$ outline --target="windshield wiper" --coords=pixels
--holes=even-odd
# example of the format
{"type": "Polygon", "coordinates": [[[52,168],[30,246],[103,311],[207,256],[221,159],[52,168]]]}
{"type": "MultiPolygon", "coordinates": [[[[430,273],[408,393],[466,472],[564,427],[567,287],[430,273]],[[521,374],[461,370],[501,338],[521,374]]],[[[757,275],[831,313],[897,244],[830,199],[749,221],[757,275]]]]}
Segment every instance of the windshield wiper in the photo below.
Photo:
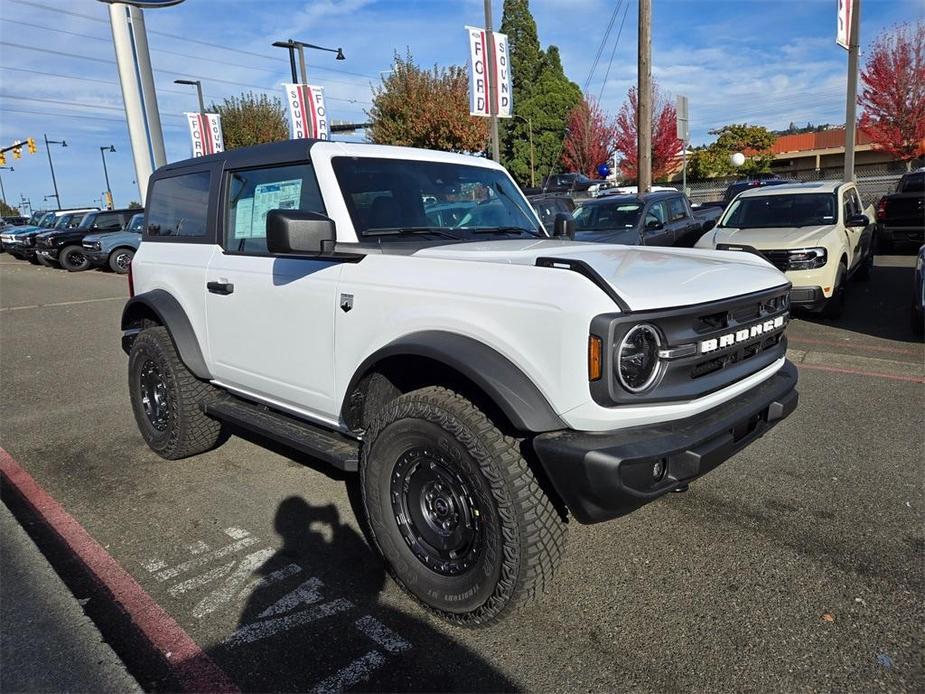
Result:
{"type": "Polygon", "coordinates": [[[417,227],[390,227],[369,229],[363,232],[363,236],[398,235],[430,234],[459,241],[459,237],[451,233],[449,227],[437,227],[419,226],[417,227]]]}
{"type": "Polygon", "coordinates": [[[536,230],[514,226],[499,226],[497,227],[487,227],[469,228],[467,230],[474,234],[503,233],[508,233],[527,234],[535,238],[540,238],[541,234],[536,230]]]}

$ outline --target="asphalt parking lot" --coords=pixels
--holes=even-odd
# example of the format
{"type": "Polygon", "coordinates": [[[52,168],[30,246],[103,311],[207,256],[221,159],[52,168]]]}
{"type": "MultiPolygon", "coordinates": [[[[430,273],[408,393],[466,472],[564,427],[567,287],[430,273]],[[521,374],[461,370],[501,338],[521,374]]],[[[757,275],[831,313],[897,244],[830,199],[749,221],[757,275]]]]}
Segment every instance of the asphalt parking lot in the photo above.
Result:
{"type": "MultiPolygon", "coordinates": [[[[911,335],[908,318],[914,255],[879,257],[872,282],[851,286],[845,318],[834,323],[797,318],[788,332],[792,357],[800,368],[800,407],[785,423],[682,494],[668,495],[621,520],[593,526],[571,525],[568,550],[554,590],[539,603],[496,627],[479,631],[458,630],[431,618],[402,595],[365,543],[353,510],[353,482],[306,458],[235,436],[220,449],[186,461],[164,462],[146,448],[135,428],[126,391],[126,358],[120,348],[119,316],[127,290],[125,277],[100,272],[69,274],[0,256],[0,444],[118,563],[243,691],[507,691],[922,691],[925,551],[923,472],[925,465],[925,347],[911,335]]],[[[123,616],[82,578],[80,567],[34,525],[29,513],[5,485],[4,498],[74,592],[128,668],[146,690],[174,690],[178,685],[161,658],[142,649],[123,616]]]]}

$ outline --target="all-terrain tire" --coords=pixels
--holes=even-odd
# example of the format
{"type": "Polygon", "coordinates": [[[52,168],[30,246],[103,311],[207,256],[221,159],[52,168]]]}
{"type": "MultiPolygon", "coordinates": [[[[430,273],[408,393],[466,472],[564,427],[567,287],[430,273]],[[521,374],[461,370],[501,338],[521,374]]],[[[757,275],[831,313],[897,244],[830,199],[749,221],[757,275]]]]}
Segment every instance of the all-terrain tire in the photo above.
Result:
{"type": "MultiPolygon", "coordinates": [[[[526,604],[549,587],[565,546],[567,526],[550,499],[546,496],[519,449],[519,441],[502,433],[483,412],[461,395],[441,387],[428,387],[399,396],[391,402],[370,422],[361,452],[360,470],[363,502],[371,533],[392,577],[412,597],[441,618],[460,626],[477,627],[497,622],[514,609],[526,604]],[[457,511],[471,503],[462,514],[473,522],[459,531],[472,533],[474,553],[463,548],[446,562],[421,557],[423,539],[430,536],[422,521],[427,487],[419,481],[430,476],[463,490],[453,498],[466,500],[454,507],[457,511]],[[421,490],[416,498],[410,498],[414,489],[421,490]],[[460,571],[447,574],[449,565],[460,571]],[[409,464],[415,472],[408,478],[409,464]]],[[[434,501],[435,515],[439,510],[439,497],[434,501]]]]}
{"type": "Polygon", "coordinates": [[[60,267],[59,266],[56,261],[36,253],[30,258],[30,262],[46,267],[56,268],[60,267]]]}
{"type": "Polygon", "coordinates": [[[108,264],[111,270],[118,274],[127,274],[129,270],[129,266],[134,255],[135,251],[130,248],[117,248],[109,255],[108,264]]]}
{"type": "Polygon", "coordinates": [[[166,328],[161,325],[144,329],[136,338],[129,354],[128,376],[130,399],[138,428],[148,446],[162,458],[173,460],[192,456],[209,450],[225,439],[225,434],[221,423],[205,415],[202,408],[204,403],[222,396],[220,390],[194,376],[182,362],[166,328]],[[156,399],[166,404],[166,410],[157,410],[161,417],[153,417],[145,408],[145,392],[150,396],[156,391],[163,397],[156,399]],[[148,384],[147,392],[142,382],[144,377],[148,384]],[[152,381],[161,385],[151,387],[152,381]]]}
{"type": "Polygon", "coordinates": [[[85,256],[82,246],[70,245],[60,250],[58,258],[61,267],[71,272],[77,272],[84,271],[90,268],[90,260],[85,256]]]}

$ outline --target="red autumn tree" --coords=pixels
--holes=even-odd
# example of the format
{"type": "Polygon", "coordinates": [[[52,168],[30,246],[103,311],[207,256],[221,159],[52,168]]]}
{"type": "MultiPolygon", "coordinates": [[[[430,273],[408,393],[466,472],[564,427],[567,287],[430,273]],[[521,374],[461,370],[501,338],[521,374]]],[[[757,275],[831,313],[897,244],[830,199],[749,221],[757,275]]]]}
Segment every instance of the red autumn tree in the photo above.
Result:
{"type": "Polygon", "coordinates": [[[583,97],[581,102],[569,113],[566,137],[563,146],[562,161],[568,171],[579,172],[596,179],[598,166],[609,161],[614,153],[615,133],[614,123],[606,116],[595,99],[583,97]]]}
{"type": "Polygon", "coordinates": [[[877,147],[906,162],[925,154],[925,23],[918,21],[914,27],[903,25],[888,33],[881,34],[870,49],[865,67],[861,72],[863,88],[857,102],[864,109],[859,122],[861,130],[869,136],[877,147]]]}
{"type": "MultiPolygon", "coordinates": [[[[657,83],[652,81],[652,179],[656,180],[666,175],[673,167],[674,161],[681,152],[683,144],[676,134],[677,115],[674,105],[660,93],[657,83]]],[[[637,150],[638,134],[637,126],[638,116],[638,97],[636,87],[631,87],[628,92],[627,98],[617,115],[616,124],[615,151],[623,156],[619,165],[624,178],[636,180],[638,173],[638,154],[637,150]]]]}

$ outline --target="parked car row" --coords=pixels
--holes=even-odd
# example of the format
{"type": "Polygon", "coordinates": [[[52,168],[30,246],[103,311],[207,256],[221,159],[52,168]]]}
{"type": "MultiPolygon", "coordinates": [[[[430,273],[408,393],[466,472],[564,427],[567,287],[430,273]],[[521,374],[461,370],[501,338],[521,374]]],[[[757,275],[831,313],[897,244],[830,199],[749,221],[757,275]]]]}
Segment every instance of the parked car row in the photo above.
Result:
{"type": "Polygon", "coordinates": [[[118,210],[82,209],[35,213],[26,226],[4,229],[0,234],[2,249],[14,257],[50,267],[58,267],[75,272],[102,266],[120,274],[127,273],[132,258],[140,243],[144,212],[134,208],[118,210]]]}

